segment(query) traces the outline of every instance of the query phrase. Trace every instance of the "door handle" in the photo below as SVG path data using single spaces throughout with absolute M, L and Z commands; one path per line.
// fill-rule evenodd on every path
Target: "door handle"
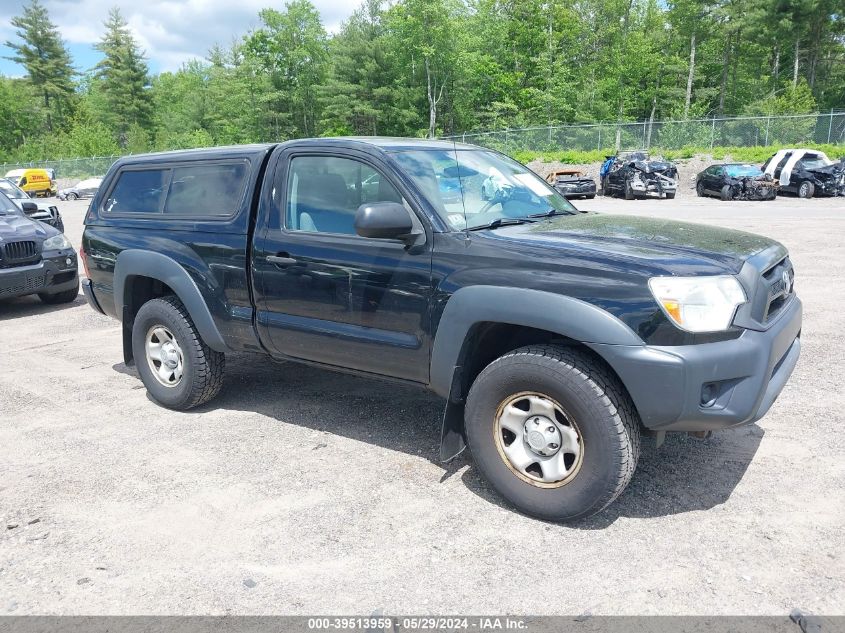
M 272 263 L 276 265 L 285 266 L 294 264 L 298 263 L 296 259 L 289 257 L 287 253 L 281 253 L 278 255 L 270 255 L 266 257 L 267 261 Z

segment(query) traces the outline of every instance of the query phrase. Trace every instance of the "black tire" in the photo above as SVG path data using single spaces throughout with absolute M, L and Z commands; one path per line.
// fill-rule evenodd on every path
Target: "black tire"
M 635 195 L 631 186 L 630 181 L 626 181 L 624 191 L 624 200 L 631 200 L 635 199 Z
M 72 192 L 67 194 L 67 199 L 70 200 L 77 200 L 78 198 L 78 194 Z
M 813 197 L 814 193 L 814 186 L 812 182 L 808 181 L 802 181 L 798 186 L 796 192 L 799 198 L 809 199 Z
M 590 194 L 585 196 L 585 199 L 593 199 L 595 198 L 595 194 Z
M 666 193 L 665 194 L 665 198 L 668 199 L 674 199 L 676 195 L 676 192 L 668 192 Z
M 217 396 L 222 387 L 225 362 L 224 354 L 212 350 L 204 343 L 185 308 L 176 297 L 169 296 L 148 301 L 138 311 L 133 325 L 132 338 L 133 355 L 140 376 L 150 396 L 165 407 L 177 410 L 187 410 L 203 404 Z M 171 332 L 182 351 L 183 374 L 176 386 L 166 386 L 155 377 L 146 353 L 146 338 L 151 329 L 160 326 Z
M 696 186 L 696 192 L 698 197 L 705 197 L 705 189 L 702 181 L 699 181 Z
M 558 521 L 575 521 L 599 512 L 615 500 L 628 484 L 636 468 L 640 445 L 639 418 L 627 393 L 616 377 L 588 354 L 572 348 L 550 345 L 536 345 L 520 348 L 501 357 L 486 367 L 476 379 L 467 398 L 465 420 L 467 442 L 479 471 L 505 499 L 522 512 L 545 520 Z M 559 403 L 572 419 L 582 440 L 582 462 L 574 475 L 558 487 L 540 487 L 517 475 L 501 453 L 495 433 L 497 411 L 508 398 L 527 391 L 543 394 Z
M 733 195 L 730 185 L 724 185 L 721 189 L 720 197 L 722 201 L 729 201 L 733 200 Z
M 79 296 L 79 288 L 77 287 L 72 289 L 53 294 L 43 293 L 39 293 L 38 296 L 41 301 L 46 304 L 51 305 L 63 304 L 73 302 Z

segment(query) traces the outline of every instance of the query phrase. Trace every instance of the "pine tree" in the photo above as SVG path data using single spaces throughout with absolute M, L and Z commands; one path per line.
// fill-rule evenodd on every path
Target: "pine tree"
M 56 25 L 51 22 L 45 7 L 37 0 L 31 0 L 30 4 L 25 6 L 22 15 L 11 19 L 11 24 L 17 29 L 16 33 L 21 42 L 6 41 L 6 45 L 14 51 L 14 55 L 7 58 L 22 65 L 27 71 L 28 80 L 43 101 L 46 117 L 47 128 L 52 132 L 55 126 L 60 125 L 68 114 L 70 100 L 74 92 L 73 79 L 75 72 L 72 66 L 70 55 L 63 41 L 60 37 Z
M 105 23 L 106 32 L 96 48 L 106 56 L 94 67 L 108 108 L 103 117 L 114 132 L 118 141 L 122 147 L 126 147 L 128 140 L 128 132 L 133 126 L 148 127 L 151 121 L 152 105 L 151 95 L 148 89 L 149 82 L 148 69 L 144 55 L 131 33 L 119 9 L 115 7 L 110 10 L 108 19 Z

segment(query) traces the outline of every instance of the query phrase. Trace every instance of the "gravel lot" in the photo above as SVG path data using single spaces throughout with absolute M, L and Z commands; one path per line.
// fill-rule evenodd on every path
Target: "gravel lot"
M 659 450 L 647 439 L 636 475 L 624 495 L 604 513 L 574 528 L 544 523 L 511 512 L 486 486 L 466 459 L 444 468 L 437 460 L 441 402 L 424 392 L 289 364 L 270 365 L 250 356 L 229 357 L 225 390 L 212 404 L 184 415 L 159 408 L 148 399 L 135 371 L 122 365 L 118 323 L 90 311 L 82 297 L 69 306 L 49 307 L 30 297 L 0 304 L 0 614 L 368 614 L 475 613 L 556 614 L 786 614 L 794 607 L 828 615 L 845 613 L 845 363 L 845 201 L 782 198 L 770 203 L 729 203 L 685 197 L 670 201 L 597 200 L 577 204 L 583 208 L 693 220 L 761 232 L 789 245 L 797 271 L 797 288 L 805 303 L 804 349 L 797 371 L 769 415 L 756 425 L 716 435 L 707 441 L 672 435 Z M 86 202 L 59 202 L 71 238 L 78 247 Z

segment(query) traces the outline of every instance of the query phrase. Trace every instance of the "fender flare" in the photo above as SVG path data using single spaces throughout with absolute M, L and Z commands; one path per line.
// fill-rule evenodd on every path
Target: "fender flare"
M 451 392 L 454 370 L 459 365 L 460 355 L 468 334 L 474 325 L 483 322 L 503 323 L 551 331 L 579 342 L 618 345 L 644 345 L 643 341 L 630 328 L 617 318 L 601 308 L 581 300 L 549 292 L 536 290 L 479 285 L 459 289 L 448 300 L 438 326 L 433 346 L 430 373 L 430 389 L 439 395 L 447 398 Z
M 448 462 L 458 456 L 465 447 L 463 432 L 463 401 L 461 392 L 461 358 L 468 335 L 476 324 L 486 322 L 510 324 L 550 331 L 585 344 L 641 346 L 645 343 L 626 325 L 616 317 L 599 307 L 575 298 L 544 291 L 493 286 L 469 286 L 458 290 L 449 299 L 439 322 L 433 346 L 430 370 L 430 390 L 447 400 L 443 420 L 440 451 L 441 461 Z
M 124 317 L 126 305 L 125 298 L 125 287 L 127 278 L 134 275 L 152 278 L 165 284 L 174 291 L 188 312 L 204 342 L 212 349 L 219 352 L 226 352 L 228 348 L 214 321 L 206 301 L 194 280 L 183 266 L 171 258 L 158 252 L 136 249 L 129 249 L 121 252 L 118 256 L 115 264 L 113 285 L 116 314 L 121 316 L 124 326 L 124 343 L 126 338 L 127 323 Z

